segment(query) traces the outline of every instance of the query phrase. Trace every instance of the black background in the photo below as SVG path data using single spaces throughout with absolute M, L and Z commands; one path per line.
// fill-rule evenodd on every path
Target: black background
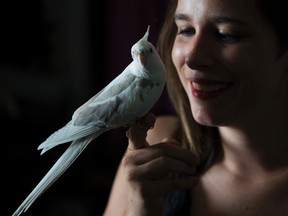
M 56 161 L 66 148 L 67 144 L 56 147 L 41 156 L 36 147 L 50 135 L 69 121 L 73 112 L 77 108 L 100 90 L 125 68 L 131 61 L 130 49 L 132 45 L 142 37 L 150 24 L 150 41 L 155 44 L 167 4 L 167 0 L 124 0 L 120 1 L 112 0 L 99 1 L 87 0 L 32 0 L 30 1 L 7 1 L 1 4 L 0 78 L 0 110 L 1 134 L 0 138 L 1 152 L 1 194 L 0 215 L 11 215 Z M 106 133 L 94 140 L 73 164 L 23 215 L 30 216 L 81 216 L 102 215 L 104 210 L 118 164 L 127 145 L 125 134 L 126 128 L 120 128 Z M 170 113 L 170 106 L 165 92 L 152 111 L 158 115 Z

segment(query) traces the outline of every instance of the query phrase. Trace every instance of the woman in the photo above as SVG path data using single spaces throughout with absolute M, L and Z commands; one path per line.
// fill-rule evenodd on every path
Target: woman
M 239 215 L 243 216 L 288 215 L 288 138 L 287 134 L 288 110 L 288 48 L 287 2 L 279 0 L 180 0 L 172 1 L 159 40 L 159 52 L 168 70 L 168 91 L 178 115 L 177 117 L 158 117 L 154 125 L 154 116 L 150 114 L 140 120 L 138 124 L 128 130 L 129 144 L 118 171 L 104 215 L 191 215 L 196 216 Z

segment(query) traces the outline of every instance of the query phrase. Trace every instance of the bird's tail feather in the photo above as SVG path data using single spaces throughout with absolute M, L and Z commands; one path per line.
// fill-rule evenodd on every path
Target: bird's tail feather
M 86 138 L 82 138 L 74 141 L 71 144 L 49 171 L 38 184 L 28 196 L 14 213 L 12 216 L 17 216 L 24 212 L 33 204 L 35 200 L 41 196 L 67 169 L 77 158 L 87 146 L 95 137 L 96 136 L 90 136 Z

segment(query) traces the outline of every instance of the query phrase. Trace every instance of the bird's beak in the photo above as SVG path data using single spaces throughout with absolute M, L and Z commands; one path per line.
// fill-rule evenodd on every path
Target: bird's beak
M 146 55 L 145 57 L 144 53 L 140 52 L 142 53 L 139 53 L 139 58 L 142 65 L 143 66 L 145 67 L 147 63 L 146 59 Z

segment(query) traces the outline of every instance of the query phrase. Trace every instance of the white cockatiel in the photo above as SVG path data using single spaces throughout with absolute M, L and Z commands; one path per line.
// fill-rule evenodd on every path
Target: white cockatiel
M 54 147 L 68 142 L 72 142 L 68 148 L 44 177 L 14 213 L 13 216 L 17 216 L 26 211 L 36 199 L 46 191 L 65 171 L 76 159 L 90 142 L 106 131 L 123 126 L 135 124 L 138 119 L 149 112 L 161 95 L 166 82 L 166 69 L 154 46 L 148 41 L 149 29 L 149 25 L 147 31 L 139 41 L 132 46 L 131 53 L 133 60 L 123 71 L 102 90 L 75 111 L 71 120 L 63 127 L 48 137 L 37 149 L 42 149 L 41 154 Z

